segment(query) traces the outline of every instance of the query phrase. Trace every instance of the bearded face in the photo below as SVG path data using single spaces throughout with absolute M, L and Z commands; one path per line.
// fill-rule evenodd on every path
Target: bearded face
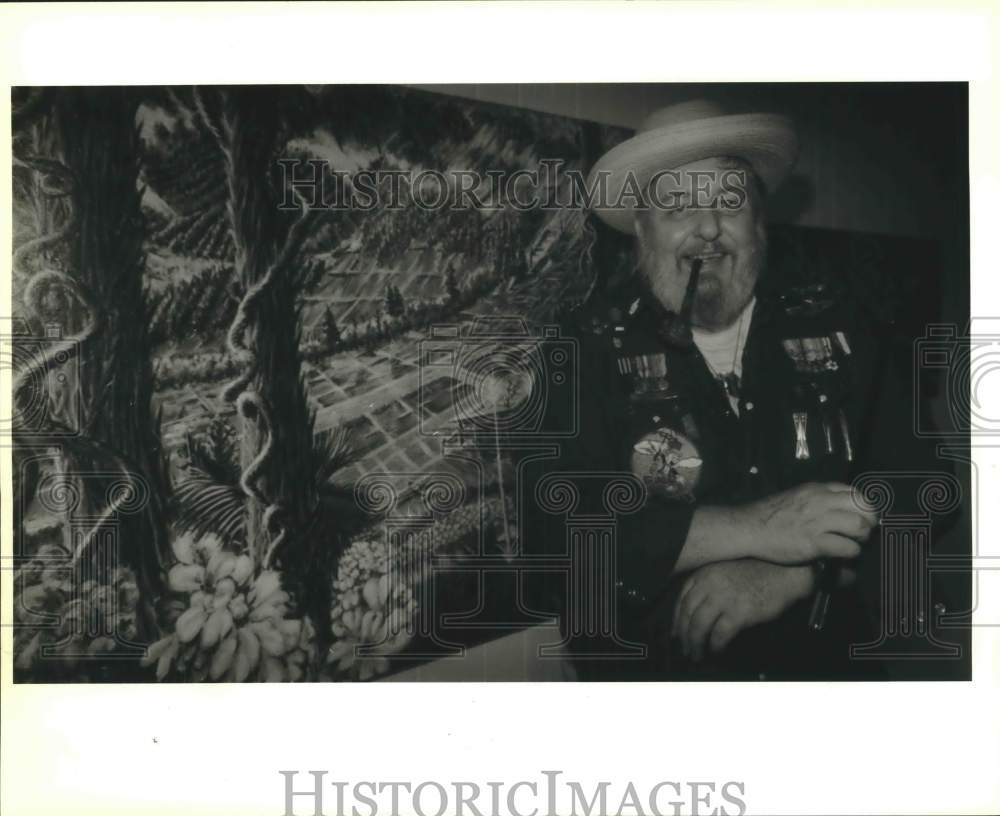
M 679 312 L 694 259 L 701 259 L 702 265 L 692 313 L 693 326 L 708 331 L 717 331 L 732 325 L 750 300 L 764 263 L 766 239 L 759 193 L 747 177 L 742 206 L 732 207 L 733 170 L 741 166 L 728 158 L 712 158 L 682 166 L 665 181 L 671 188 L 657 191 L 654 204 L 636 215 L 640 271 L 647 288 L 668 310 Z

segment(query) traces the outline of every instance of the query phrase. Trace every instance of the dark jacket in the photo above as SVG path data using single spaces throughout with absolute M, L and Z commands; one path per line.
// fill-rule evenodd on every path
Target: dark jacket
M 795 605 L 779 620 L 747 630 L 736 638 L 723 655 L 699 666 L 689 665 L 665 642 L 675 597 L 685 576 L 672 574 L 697 506 L 742 504 L 809 481 L 851 482 L 864 472 L 934 465 L 932 453 L 912 433 L 912 389 L 904 380 L 903 365 L 856 309 L 836 300 L 823 285 L 774 292 L 760 285 L 744 352 L 738 416 L 697 349 L 683 350 L 666 345 L 658 331 L 663 311 L 639 289 L 627 289 L 612 300 L 589 305 L 563 327 L 579 341 L 574 375 L 580 401 L 554 400 L 547 406 L 546 428 L 577 431 L 559 442 L 559 458 L 528 469 L 537 479 L 554 470 L 576 474 L 628 472 L 643 480 L 647 494 L 641 508 L 616 518 L 619 623 L 627 640 L 647 646 L 647 660 L 584 662 L 583 675 L 601 678 L 827 678 L 880 676 L 876 662 L 847 660 L 848 645 L 872 639 L 879 615 L 879 552 L 876 540 L 857 563 L 861 577 L 856 588 L 835 591 L 824 630 L 815 633 L 806 627 L 811 599 Z M 550 546 L 565 536 L 565 518 L 535 509 L 530 513 L 528 548 Z M 592 479 L 581 479 L 582 501 L 576 513 L 602 512 L 601 486 Z

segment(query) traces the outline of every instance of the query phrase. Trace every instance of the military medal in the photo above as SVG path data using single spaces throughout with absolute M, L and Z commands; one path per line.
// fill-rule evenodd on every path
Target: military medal
M 822 424 L 827 454 L 833 454 L 834 450 L 832 430 L 830 423 L 827 417 L 824 415 L 822 420 Z
M 796 439 L 795 458 L 799 460 L 808 460 L 810 457 L 807 435 L 807 428 L 808 414 L 805 412 L 794 412 L 793 417 Z
M 828 397 L 821 393 L 818 398 L 821 405 L 820 411 L 821 423 L 824 437 L 826 453 L 829 455 L 834 453 L 833 432 L 829 418 L 829 410 L 823 408 L 828 401 Z
M 827 371 L 836 371 L 839 367 L 834 355 L 833 343 L 829 337 L 814 338 L 804 337 L 783 340 L 782 344 L 787 355 L 792 361 L 797 372 L 801 374 L 815 374 Z M 846 346 L 846 337 L 842 342 Z M 838 347 L 841 342 L 838 336 Z
M 665 354 L 659 353 L 630 356 L 619 356 L 618 361 L 618 370 L 624 375 L 634 375 L 635 390 L 633 395 L 640 398 L 659 397 L 669 392 L 669 381 L 667 377 L 667 366 Z
M 837 331 L 833 336 L 844 355 L 848 356 L 852 353 L 844 331 Z
M 839 418 L 845 449 L 845 459 L 849 462 L 853 461 L 853 451 L 847 419 L 842 408 L 839 411 Z

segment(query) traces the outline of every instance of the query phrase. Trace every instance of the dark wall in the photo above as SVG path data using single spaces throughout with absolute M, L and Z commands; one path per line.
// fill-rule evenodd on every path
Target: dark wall
M 969 236 L 968 83 L 803 83 L 647 84 L 422 85 L 430 90 L 634 128 L 654 109 L 677 102 L 703 97 L 715 98 L 734 111 L 772 111 L 791 115 L 799 127 L 801 148 L 795 171 L 771 200 L 769 221 L 776 224 L 931 240 L 938 245 L 940 308 L 935 320 L 966 324 L 969 312 Z M 906 277 L 908 269 L 893 269 L 894 274 Z
M 963 83 L 750 83 L 746 84 L 466 85 L 422 86 L 432 90 L 634 128 L 655 108 L 698 97 L 716 98 L 735 110 L 784 112 L 792 116 L 800 127 L 801 151 L 795 172 L 773 214 L 775 221 L 835 229 L 919 237 L 951 237 L 947 223 L 956 206 L 968 201 L 968 130 L 967 85 Z

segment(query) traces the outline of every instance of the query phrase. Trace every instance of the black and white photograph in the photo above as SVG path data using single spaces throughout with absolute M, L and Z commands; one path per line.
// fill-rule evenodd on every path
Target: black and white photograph
M 551 105 L 584 98 L 599 121 L 474 99 L 474 89 L 343 86 L 14 88 L 13 99 L 15 349 L 15 681 L 28 682 L 483 680 L 967 679 L 970 655 L 961 624 L 971 612 L 968 573 L 941 573 L 970 555 L 967 464 L 938 454 L 939 440 L 968 438 L 969 410 L 954 388 L 968 321 L 968 213 L 953 203 L 967 194 L 967 90 L 961 83 L 546 86 Z
M 258 4 L 242 15 L 222 4 L 14 5 L 5 88 L 4 290 L 0 302 L 3 758 L 5 812 L 163 812 L 494 816 L 996 812 L 1000 579 L 992 518 L 1000 460 L 1000 309 L 993 294 L 996 158 L 991 46 L 1000 35 L 993 11 L 926 9 L 882 28 L 877 13 L 788 12 L 802 33 L 781 38 L 778 11 L 749 4 L 555 3 L 514 3 Z M 84 46 L 95 63 L 66 69 Z

